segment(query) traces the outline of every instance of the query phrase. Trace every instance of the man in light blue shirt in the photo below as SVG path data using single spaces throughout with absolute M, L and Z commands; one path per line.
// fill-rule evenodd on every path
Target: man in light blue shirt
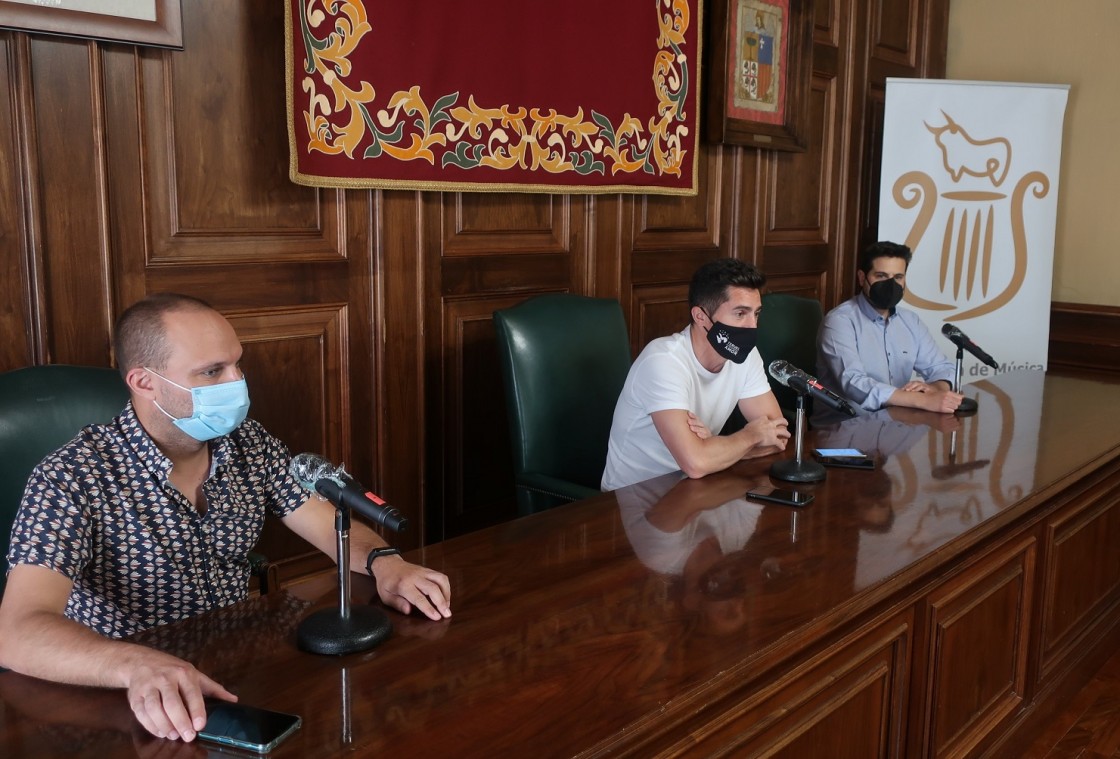
M 865 249 L 859 258 L 857 276 L 860 292 L 827 314 L 822 324 L 818 342 L 817 367 L 821 382 L 870 411 L 889 406 L 902 406 L 952 414 L 959 406 L 964 397 L 952 390 L 956 367 L 937 346 L 928 330 L 914 312 L 897 308 L 905 290 L 906 273 L 912 254 L 908 247 L 890 242 L 878 242 Z

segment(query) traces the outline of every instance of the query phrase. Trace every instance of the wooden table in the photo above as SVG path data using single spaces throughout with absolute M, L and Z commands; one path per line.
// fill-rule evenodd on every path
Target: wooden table
M 741 494 L 767 480 L 772 459 L 748 462 L 698 481 L 671 475 L 428 547 L 410 556 L 451 576 L 454 617 L 440 624 L 393 614 L 394 636 L 372 652 L 337 658 L 304 654 L 294 647 L 295 627 L 312 607 L 336 604 L 333 577 L 325 577 L 137 637 L 141 641 L 186 657 L 252 704 L 302 714 L 304 725 L 273 756 L 524 757 L 705 755 L 823 757 L 1006 755 L 1033 720 L 1069 694 L 1115 644 L 1120 592 L 1120 384 L 1091 379 L 1018 372 L 968 386 L 980 409 L 973 417 L 883 412 L 809 434 L 809 444 L 864 447 L 880 459 L 875 471 L 831 469 L 806 509 L 748 503 Z M 149 740 L 134 722 L 121 692 L 52 685 L 9 673 L 0 675 L 0 754 L 8 758 L 53 756 L 206 756 L 208 747 Z M 355 601 L 370 599 L 372 583 L 355 577 Z

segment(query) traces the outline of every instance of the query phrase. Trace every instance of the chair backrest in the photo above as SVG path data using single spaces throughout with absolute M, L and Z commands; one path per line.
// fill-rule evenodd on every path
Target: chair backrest
M 515 476 L 536 472 L 598 491 L 605 463 L 609 436 L 615 406 L 631 364 L 629 338 L 621 305 L 615 300 L 564 294 L 546 294 L 494 313 L 499 357 L 504 376 Z M 538 509 L 521 487 L 517 489 L 520 513 L 530 513 Z
M 0 594 L 6 581 L 6 560 L 12 522 L 18 510 L 27 480 L 34 467 L 48 454 L 72 439 L 81 428 L 89 424 L 108 422 L 123 409 L 130 395 L 118 371 L 109 368 L 57 365 L 42 365 L 15 370 L 0 374 L 0 545 L 3 549 L 0 559 Z
M 823 318 L 822 306 L 818 300 L 784 293 L 768 293 L 762 296 L 762 309 L 758 325 L 757 346 L 766 367 L 774 360 L 784 360 L 816 377 L 816 353 L 818 332 Z M 796 410 L 796 393 L 770 377 L 771 386 L 780 405 L 785 410 Z

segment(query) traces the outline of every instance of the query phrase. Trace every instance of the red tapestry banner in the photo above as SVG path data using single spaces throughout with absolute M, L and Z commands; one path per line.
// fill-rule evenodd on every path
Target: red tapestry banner
M 569 4 L 531 0 L 503 0 L 392 2 L 388 0 L 286 0 L 286 68 L 291 180 L 299 184 L 325 187 L 520 192 L 696 194 L 697 141 L 699 134 L 702 0 L 607 0 L 595 3 Z

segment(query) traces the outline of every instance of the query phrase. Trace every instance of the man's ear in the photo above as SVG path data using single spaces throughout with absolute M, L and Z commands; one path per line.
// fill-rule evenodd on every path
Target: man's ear
M 694 324 L 701 325 L 704 320 L 708 318 L 703 309 L 698 306 L 693 306 L 690 311 L 691 317 Z
M 156 394 L 153 375 L 146 368 L 140 367 L 134 367 L 125 374 L 125 381 L 132 395 L 148 399 L 153 399 Z

